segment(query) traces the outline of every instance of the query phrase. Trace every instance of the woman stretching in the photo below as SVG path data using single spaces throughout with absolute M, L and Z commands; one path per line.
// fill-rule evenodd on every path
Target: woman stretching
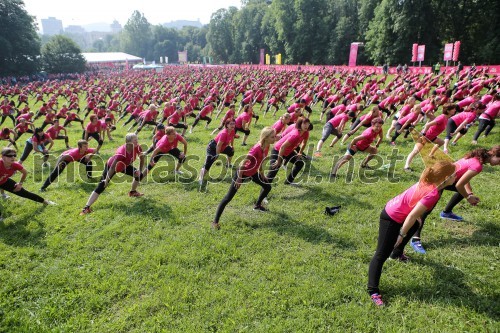
M 232 200 L 242 183 L 247 182 L 251 180 L 261 186 L 262 190 L 254 207 L 254 210 L 267 211 L 267 208 L 261 205 L 263 200 L 268 194 L 272 188 L 270 183 L 263 173 L 262 166 L 262 162 L 268 154 L 270 145 L 274 142 L 276 138 L 274 129 L 270 127 L 266 127 L 262 129 L 259 142 L 252 147 L 235 174 L 227 193 L 220 203 L 217 209 L 214 220 L 211 225 L 213 229 L 220 229 L 220 218 L 227 204 Z
M 455 166 L 450 162 L 441 161 L 430 167 L 425 169 L 420 178 L 420 181 L 412 186 L 404 192 L 390 200 L 382 211 L 380 215 L 379 233 L 376 251 L 369 265 L 367 290 L 372 300 L 376 306 L 382 306 L 384 305 L 379 288 L 379 284 L 383 266 L 385 262 L 389 257 L 405 261 L 409 259 L 403 254 L 402 250 L 409 240 L 411 236 L 418 228 L 417 219 L 436 204 L 440 196 L 440 190 L 454 182 L 455 178 Z M 392 252 L 397 245 L 400 250 Z
M 55 203 L 45 199 L 23 188 L 23 184 L 28 174 L 27 170 L 19 163 L 15 161 L 17 154 L 15 149 L 7 147 L 1 151 L 0 168 L 0 189 L 10 192 L 18 196 L 32 200 L 47 205 L 54 205 Z M 18 171 L 21 171 L 21 179 L 17 183 L 10 178 Z
M 220 132 L 214 139 L 210 141 L 206 149 L 207 154 L 205 162 L 200 172 L 199 181 L 200 185 L 202 185 L 204 176 L 206 172 L 208 172 L 213 164 L 218 158 L 221 153 L 227 155 L 227 167 L 231 167 L 231 159 L 234 155 L 234 149 L 235 121 L 232 119 L 226 122 L 225 129 Z
M 125 138 L 126 143 L 118 148 L 113 156 L 109 158 L 104 168 L 99 184 L 90 196 L 80 215 L 85 215 L 92 212 L 91 206 L 95 202 L 117 172 L 121 172 L 134 178 L 129 195 L 131 197 L 139 197 L 143 195 L 143 193 L 138 192 L 137 188 L 141 179 L 142 179 L 140 171 L 144 165 L 145 157 L 142 153 L 142 149 L 138 143 L 138 139 L 136 133 L 128 133 Z M 140 161 L 140 166 L 137 170 L 132 164 L 139 155 Z

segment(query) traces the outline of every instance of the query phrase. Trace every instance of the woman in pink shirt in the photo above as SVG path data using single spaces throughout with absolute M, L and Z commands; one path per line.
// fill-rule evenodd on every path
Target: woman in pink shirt
M 275 131 L 276 135 L 278 139 L 281 139 L 282 135 L 280 134 L 285 130 L 286 126 L 290 123 L 291 115 L 288 113 L 284 113 L 272 126 L 272 127 Z
M 131 186 L 130 197 L 138 197 L 143 196 L 143 193 L 138 192 L 137 188 L 142 177 L 140 170 L 143 168 L 145 160 L 145 155 L 142 154 L 142 150 L 138 142 L 138 136 L 134 133 L 128 133 L 125 137 L 125 144 L 119 147 L 116 151 L 114 155 L 110 157 L 105 165 L 99 184 L 91 194 L 84 208 L 80 213 L 80 215 L 85 215 L 92 212 L 91 206 L 99 197 L 108 185 L 111 180 L 116 173 L 120 172 L 130 176 L 134 179 Z M 140 160 L 139 170 L 132 165 L 138 156 Z
M 154 167 L 161 157 L 168 155 L 175 157 L 178 161 L 175 171 L 176 174 L 184 174 L 180 169 L 186 158 L 187 152 L 187 142 L 183 136 L 179 135 L 176 131 L 174 127 L 170 126 L 165 128 L 165 135 L 157 142 L 156 147 L 151 156 L 151 160 L 146 169 L 143 170 L 142 177 L 145 177 L 150 170 Z M 183 144 L 184 148 L 182 153 L 177 147 L 179 142 Z
M 297 185 L 294 181 L 296 177 L 305 165 L 303 158 L 303 153 L 308 141 L 310 132 L 313 128 L 313 126 L 308 118 L 300 117 L 295 125 L 288 134 L 284 133 L 281 139 L 276 142 L 271 152 L 270 161 L 270 165 L 271 167 L 267 175 L 267 177 L 271 183 L 276 176 L 282 164 L 286 165 L 288 163 L 293 164 L 293 168 L 285 181 L 285 185 Z M 298 152 L 295 150 L 299 149 Z
M 406 130 L 405 138 L 407 137 L 414 125 L 418 121 L 421 111 L 420 105 L 415 105 L 409 114 L 403 117 L 398 120 L 395 127 L 395 131 L 391 139 L 390 145 L 395 146 L 395 142 L 398 137 Z
M 369 154 L 360 165 L 364 168 L 367 167 L 367 164 L 378 152 L 377 148 L 383 139 L 383 131 L 382 126 L 384 122 L 381 117 L 377 117 L 372 120 L 371 123 L 372 126 L 364 131 L 361 135 L 353 139 L 349 145 L 345 154 L 335 165 L 330 176 L 333 179 L 337 177 L 337 173 L 340 168 L 346 163 L 353 158 L 357 151 L 365 151 Z M 378 140 L 375 146 L 371 146 L 371 144 L 378 136 Z
M 267 211 L 266 207 L 262 206 L 262 202 L 272 189 L 271 182 L 265 177 L 263 172 L 262 163 L 268 154 L 270 145 L 274 142 L 276 138 L 274 129 L 270 127 L 266 127 L 262 129 L 259 142 L 252 147 L 235 174 L 227 193 L 220 203 L 216 211 L 215 218 L 211 225 L 215 229 L 220 229 L 220 218 L 226 206 L 232 199 L 242 184 L 251 180 L 263 188 L 254 207 L 254 210 Z
M 199 181 L 200 185 L 202 185 L 204 176 L 206 172 L 208 172 L 213 164 L 218 158 L 221 153 L 227 155 L 227 162 L 226 167 L 231 167 L 231 159 L 234 155 L 234 150 L 235 122 L 232 118 L 226 122 L 225 129 L 220 132 L 214 139 L 210 141 L 206 149 L 207 154 L 205 162 L 200 172 Z
M 482 132 L 484 131 L 484 137 L 487 137 L 495 125 L 495 119 L 499 116 L 500 104 L 500 93 L 496 93 L 494 99 L 494 101 L 490 102 L 487 106 L 486 110 L 479 116 L 479 123 L 478 128 L 473 138 L 472 144 L 477 144 L 477 141 Z
M 438 137 L 446 128 L 448 119 L 454 115 L 457 109 L 456 104 L 449 103 L 443 106 L 443 113 L 437 117 L 432 121 L 425 124 L 421 132 L 422 136 L 415 144 L 414 148 L 407 158 L 404 168 L 405 171 L 409 172 L 413 171 L 410 166 L 413 159 L 423 148 L 427 143 L 431 142 L 435 144 L 433 150 L 436 150 L 444 144 L 444 140 Z
M 88 147 L 88 142 L 84 140 L 78 140 L 78 148 L 70 149 L 62 153 L 57 160 L 55 168 L 46 180 L 43 185 L 40 189 L 41 192 L 45 192 L 48 186 L 57 179 L 57 178 L 66 167 L 70 163 L 74 162 L 78 162 L 85 165 L 87 178 L 90 179 L 92 178 L 92 164 L 91 159 L 96 151 L 96 149 Z
M 2 149 L 0 163 L 0 190 L 10 192 L 18 196 L 32 200 L 47 205 L 53 205 L 53 202 L 44 199 L 38 195 L 28 191 L 23 188 L 23 184 L 29 172 L 23 167 L 23 165 L 15 161 L 17 154 L 13 148 L 7 147 Z M 15 182 L 11 177 L 18 171 L 22 174 L 19 182 Z
M 215 106 L 215 103 L 210 102 L 201 109 L 194 122 L 189 132 L 191 134 L 193 130 L 200 120 L 202 120 L 206 121 L 205 129 L 206 127 L 207 129 L 212 120 L 209 116 L 214 110 Z
M 242 146 L 246 146 L 247 145 L 246 141 L 248 137 L 250 134 L 250 129 L 251 121 L 253 114 L 253 110 L 251 105 L 245 105 L 242 114 L 237 117 L 235 121 L 235 131 L 237 132 L 239 131 L 244 133 L 243 141 L 242 142 Z
M 103 144 L 103 140 L 101 135 L 102 133 L 102 127 L 100 122 L 95 114 L 94 114 L 90 116 L 90 121 L 86 126 L 84 132 L 82 136 L 82 139 L 88 142 L 90 138 L 94 138 L 98 143 L 96 154 L 99 154 L 99 151 Z
M 455 115 L 451 117 L 448 121 L 446 129 L 447 133 L 444 143 L 443 151 L 448 155 L 448 144 L 451 138 L 456 135 L 456 136 L 453 140 L 452 145 L 456 144 L 457 140 L 467 133 L 469 127 L 481 113 L 485 108 L 483 104 L 476 101 L 472 106 L 473 111 L 467 112 L 462 112 Z
M 321 150 L 322 146 L 329 136 L 332 134 L 335 136 L 331 142 L 330 147 L 333 147 L 336 142 L 342 137 L 342 132 L 347 121 L 355 118 L 355 112 L 349 112 L 348 114 L 342 113 L 328 120 L 323 128 L 322 134 L 322 138 L 318 141 L 317 146 L 316 152 L 314 154 L 315 157 L 322 157 Z
M 383 113 L 379 110 L 378 106 L 374 106 L 371 111 L 370 111 L 366 114 L 362 116 L 353 123 L 349 132 L 343 137 L 342 142 L 343 143 L 351 136 L 356 133 L 359 128 L 363 126 L 368 128 L 372 125 L 372 120 L 376 118 L 383 118 Z
M 479 203 L 480 199 L 473 193 L 470 181 L 482 171 L 485 164 L 488 163 L 492 166 L 500 165 L 500 144 L 488 150 L 483 148 L 473 150 L 468 153 L 461 159 L 454 163 L 456 167 L 456 178 L 454 182 L 448 186 L 444 187 L 441 191 L 446 190 L 456 192 L 450 199 L 444 210 L 440 214 L 441 219 L 448 219 L 456 221 L 463 221 L 462 217 L 453 213 L 453 208 L 465 198 L 470 205 L 475 206 Z M 422 215 L 420 226 L 413 236 L 410 243 L 413 249 L 418 253 L 425 254 L 426 252 L 421 243 L 421 232 L 427 217 L 435 207 L 434 205 Z
M 376 306 L 383 306 L 384 304 L 380 293 L 379 286 L 383 266 L 385 262 L 389 257 L 403 261 L 409 260 L 404 254 L 402 250 L 410 239 L 412 234 L 418 229 L 418 223 L 415 223 L 425 212 L 433 207 L 439 199 L 441 190 L 455 181 L 455 167 L 452 163 L 441 161 L 424 170 L 420 178 L 420 181 L 402 193 L 390 200 L 382 211 L 380 215 L 379 233 L 376 251 L 369 265 L 367 290 L 372 300 Z M 394 250 L 397 246 L 398 251 Z

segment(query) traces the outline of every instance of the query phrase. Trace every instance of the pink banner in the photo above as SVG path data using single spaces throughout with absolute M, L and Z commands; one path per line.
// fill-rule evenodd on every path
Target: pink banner
M 417 54 L 417 61 L 424 61 L 425 55 L 425 45 L 418 45 Z
M 259 65 L 264 65 L 265 51 L 265 49 L 260 49 Z
M 456 41 L 454 44 L 453 57 L 452 55 L 453 61 L 458 61 L 460 50 L 460 46 L 461 42 L 460 41 Z
M 453 50 L 454 43 L 448 43 L 446 45 L 445 43 L 444 54 L 444 61 L 447 61 L 452 60 Z
M 358 43 L 351 43 L 349 59 L 349 66 L 352 67 L 356 66 L 357 57 L 358 49 Z
M 418 46 L 419 45 L 415 43 L 415 44 L 412 45 L 412 57 L 411 61 L 414 62 L 418 61 L 417 60 Z

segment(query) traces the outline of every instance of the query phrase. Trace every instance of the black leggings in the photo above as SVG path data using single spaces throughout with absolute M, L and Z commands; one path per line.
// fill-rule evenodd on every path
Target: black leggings
M 84 122 L 82 121 L 84 120 L 78 119 L 66 119 L 63 125 L 63 127 L 65 127 L 71 123 L 72 122 L 78 122 L 82 124 L 82 126 Z
M 290 163 L 295 164 L 291 172 L 287 178 L 287 182 L 292 183 L 305 164 L 303 160 L 298 157 L 296 152 L 292 151 L 289 155 L 283 157 L 283 164 Z M 278 173 L 280 168 L 271 169 L 268 171 L 267 177 L 271 184 Z M 279 153 L 276 149 L 272 149 L 270 160 L 270 165 L 274 164 L 277 161 Z
M 203 168 L 208 172 L 215 161 L 217 160 L 216 151 L 217 142 L 215 140 L 211 140 L 208 145 L 206 149 L 207 156 L 206 157 L 205 164 L 204 162 Z M 224 154 L 230 157 L 234 156 L 234 150 L 231 146 L 227 146 L 224 150 L 219 153 Z
M 124 126 L 131 122 L 131 121 L 136 119 L 140 116 L 136 115 L 131 115 L 130 118 L 122 125 Z
M 62 172 L 70 162 L 62 161 L 56 166 L 44 183 L 42 187 L 42 189 L 46 189 Z M 89 159 L 89 161 L 84 157 L 78 161 L 78 162 L 85 165 L 86 167 L 86 173 L 88 178 L 91 178 L 92 174 L 92 163 Z
M 485 136 L 488 136 L 491 131 L 495 125 L 495 120 L 491 120 L 487 119 L 479 118 L 479 123 L 478 128 L 474 136 L 473 140 L 477 141 L 477 140 L 483 131 L 485 131 Z
M 369 294 L 380 293 L 379 286 L 380 279 L 382 272 L 382 268 L 385 262 L 389 257 L 396 258 L 397 256 L 394 249 L 394 246 L 397 240 L 402 223 L 398 223 L 390 218 L 390 217 L 386 212 L 384 207 L 380 215 L 379 233 L 376 251 L 369 265 L 367 290 Z M 411 234 L 418 228 L 418 222 L 416 222 L 410 229 L 401 244 L 401 249 L 405 246 L 411 238 Z
M 103 141 L 101 137 L 100 136 L 99 132 L 95 132 L 93 133 L 87 133 L 87 141 L 91 138 L 93 138 L 97 141 L 99 146 L 101 146 L 103 143 Z M 82 136 L 82 139 L 86 139 L 85 138 L 86 131 L 85 130 Z
M 452 136 L 451 137 L 451 133 L 455 132 L 456 130 L 459 126 L 457 126 L 453 119 L 450 118 L 448 121 L 446 129 L 447 132 L 446 139 L 450 140 Z M 458 133 L 460 133 L 464 136 L 467 132 L 467 130 L 468 129 L 464 128 Z
M 0 189 L 2 189 L 12 193 L 18 196 L 32 200 L 37 202 L 42 203 L 45 201 L 43 198 L 38 195 L 28 191 L 27 190 L 23 188 L 19 191 L 15 192 L 14 190 L 16 183 L 15 181 L 10 178 L 8 178 L 6 182 L 0 185 Z
M 20 159 L 20 162 L 24 162 L 27 158 L 33 149 L 33 144 L 28 141 L 26 141 L 25 147 L 23 151 L 23 153 Z M 44 154 L 44 162 L 48 160 L 49 155 L 48 154 Z M 43 148 L 43 145 L 42 146 Z
M 456 182 L 455 184 L 449 186 L 439 191 L 440 198 L 444 190 L 456 192 L 450 199 L 444 210 L 445 213 L 449 213 L 452 212 L 453 208 L 465 198 L 460 194 L 456 188 Z M 432 207 L 432 208 L 424 213 L 421 218 L 422 223 L 421 224 L 413 236 L 415 238 L 420 238 L 423 227 L 428 214 L 429 216 L 437 204 Z
M 230 186 L 227 193 L 220 203 L 216 211 L 216 216 L 215 214 L 214 222 L 218 223 L 223 212 L 227 204 L 231 201 L 238 190 L 234 185 L 238 177 L 238 173 L 236 172 L 233 178 Z M 268 195 L 272 188 L 270 183 L 266 183 L 262 181 L 258 172 L 251 176 L 247 176 L 242 179 L 242 183 L 244 182 L 248 182 L 250 179 L 257 184 L 262 187 L 261 192 L 257 200 L 256 205 L 261 205 L 263 199 Z
M 155 164 L 164 156 L 171 155 L 175 157 L 179 162 L 180 163 L 184 163 L 186 157 L 180 158 L 180 154 L 181 154 L 180 150 L 178 148 L 174 148 L 165 153 L 161 153 L 156 155 L 152 160 Z M 150 170 L 154 167 L 154 165 L 150 164 L 149 164 L 147 168 Z
M 102 174 L 101 179 L 98 185 L 94 191 L 98 194 L 100 194 L 104 191 L 105 187 L 105 183 L 109 168 L 110 167 L 106 164 Z M 137 170 L 133 165 L 128 165 L 123 172 L 123 173 L 132 177 L 137 181 L 141 181 L 142 175 L 138 177 L 134 176 Z M 111 182 L 111 179 L 116 173 L 111 176 L 110 180 Z M 109 186 L 109 181 L 108 184 Z
M 212 120 L 211 118 L 207 116 L 202 116 L 204 117 L 196 117 L 196 118 L 192 126 L 193 128 L 197 125 L 200 120 L 204 120 L 207 121 L 207 125 L 209 125 Z
M 2 115 L 2 119 L 0 123 L 0 125 L 2 125 L 7 117 L 11 119 L 13 123 L 14 127 L 16 124 L 16 122 L 14 116 L 9 114 L 10 115 Z
M 245 130 L 242 128 L 240 128 L 236 127 L 235 130 L 235 132 L 242 132 L 246 135 L 248 135 L 246 136 L 250 135 L 250 130 Z

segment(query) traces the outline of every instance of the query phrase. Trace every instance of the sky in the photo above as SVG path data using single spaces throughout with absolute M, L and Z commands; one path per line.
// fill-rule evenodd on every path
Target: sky
M 240 0 L 81 0 L 77 1 L 73 0 L 24 0 L 25 8 L 30 15 L 36 16 L 36 20 L 39 30 L 41 29 L 41 18 L 54 17 L 61 20 L 64 28 L 70 25 L 83 25 L 92 23 L 103 22 L 111 24 L 115 19 L 123 26 L 131 16 L 135 9 L 142 12 L 150 24 L 160 24 L 178 20 L 190 20 L 195 21 L 199 19 L 202 24 L 208 24 L 212 13 L 221 8 L 227 8 L 231 5 L 241 9 L 241 4 Z

